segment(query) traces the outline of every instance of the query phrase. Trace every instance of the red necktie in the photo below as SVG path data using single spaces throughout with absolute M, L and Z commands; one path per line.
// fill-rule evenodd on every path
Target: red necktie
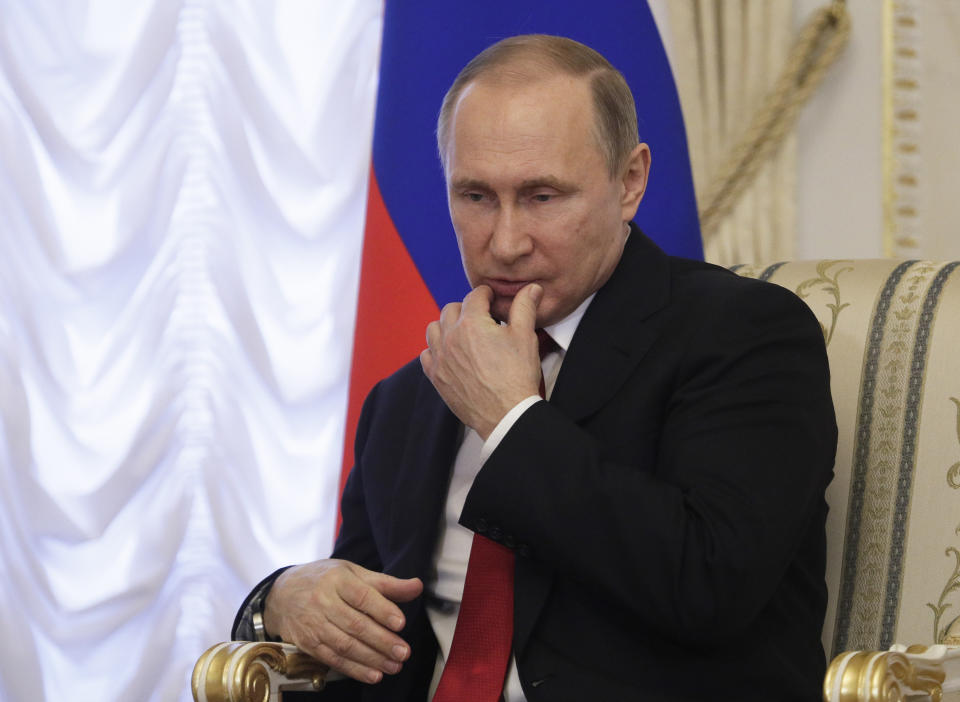
M 463 595 L 450 653 L 445 665 L 433 702 L 496 702 L 501 699 L 511 650 L 513 627 L 513 587 L 515 558 L 511 550 L 475 532 L 469 558 Z M 541 360 L 548 353 L 559 347 L 543 330 L 537 330 Z M 540 393 L 544 397 L 544 382 L 541 376 Z
M 543 329 L 537 329 L 536 333 L 538 340 L 538 349 L 541 362 L 546 355 L 560 348 L 556 341 Z M 545 380 L 542 373 L 539 386 L 539 393 L 542 398 L 546 398 Z

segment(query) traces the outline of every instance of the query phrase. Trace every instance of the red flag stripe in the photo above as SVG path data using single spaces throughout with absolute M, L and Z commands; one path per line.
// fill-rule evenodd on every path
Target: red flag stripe
M 401 239 L 382 199 L 375 171 L 371 168 L 365 233 L 360 274 L 357 315 L 349 389 L 345 443 L 340 483 L 340 495 L 354 460 L 353 450 L 356 428 L 363 401 L 374 385 L 420 353 L 425 346 L 425 326 L 439 317 L 439 310 Z

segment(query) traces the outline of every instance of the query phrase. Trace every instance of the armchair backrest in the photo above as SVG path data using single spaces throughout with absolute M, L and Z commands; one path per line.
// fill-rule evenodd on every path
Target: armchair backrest
M 886 650 L 893 642 L 938 643 L 960 632 L 960 270 L 960 263 L 878 260 L 803 261 L 733 267 L 739 274 L 767 280 L 790 289 L 806 301 L 821 323 L 827 344 L 839 436 L 834 479 L 828 490 L 828 608 L 822 641 L 829 660 L 844 649 Z

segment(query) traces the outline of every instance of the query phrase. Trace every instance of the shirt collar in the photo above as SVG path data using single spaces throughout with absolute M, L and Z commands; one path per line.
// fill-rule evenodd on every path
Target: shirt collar
M 552 325 L 543 328 L 565 353 L 569 346 L 580 322 L 590 304 L 597 293 L 593 293 L 587 298 L 571 313 L 567 317 Z

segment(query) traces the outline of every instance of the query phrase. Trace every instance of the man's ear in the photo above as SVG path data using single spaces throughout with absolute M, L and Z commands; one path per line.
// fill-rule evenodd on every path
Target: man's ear
M 623 221 L 629 221 L 634 217 L 645 192 L 651 165 L 651 153 L 647 144 L 639 143 L 631 152 L 624 167 L 621 183 L 621 204 Z

